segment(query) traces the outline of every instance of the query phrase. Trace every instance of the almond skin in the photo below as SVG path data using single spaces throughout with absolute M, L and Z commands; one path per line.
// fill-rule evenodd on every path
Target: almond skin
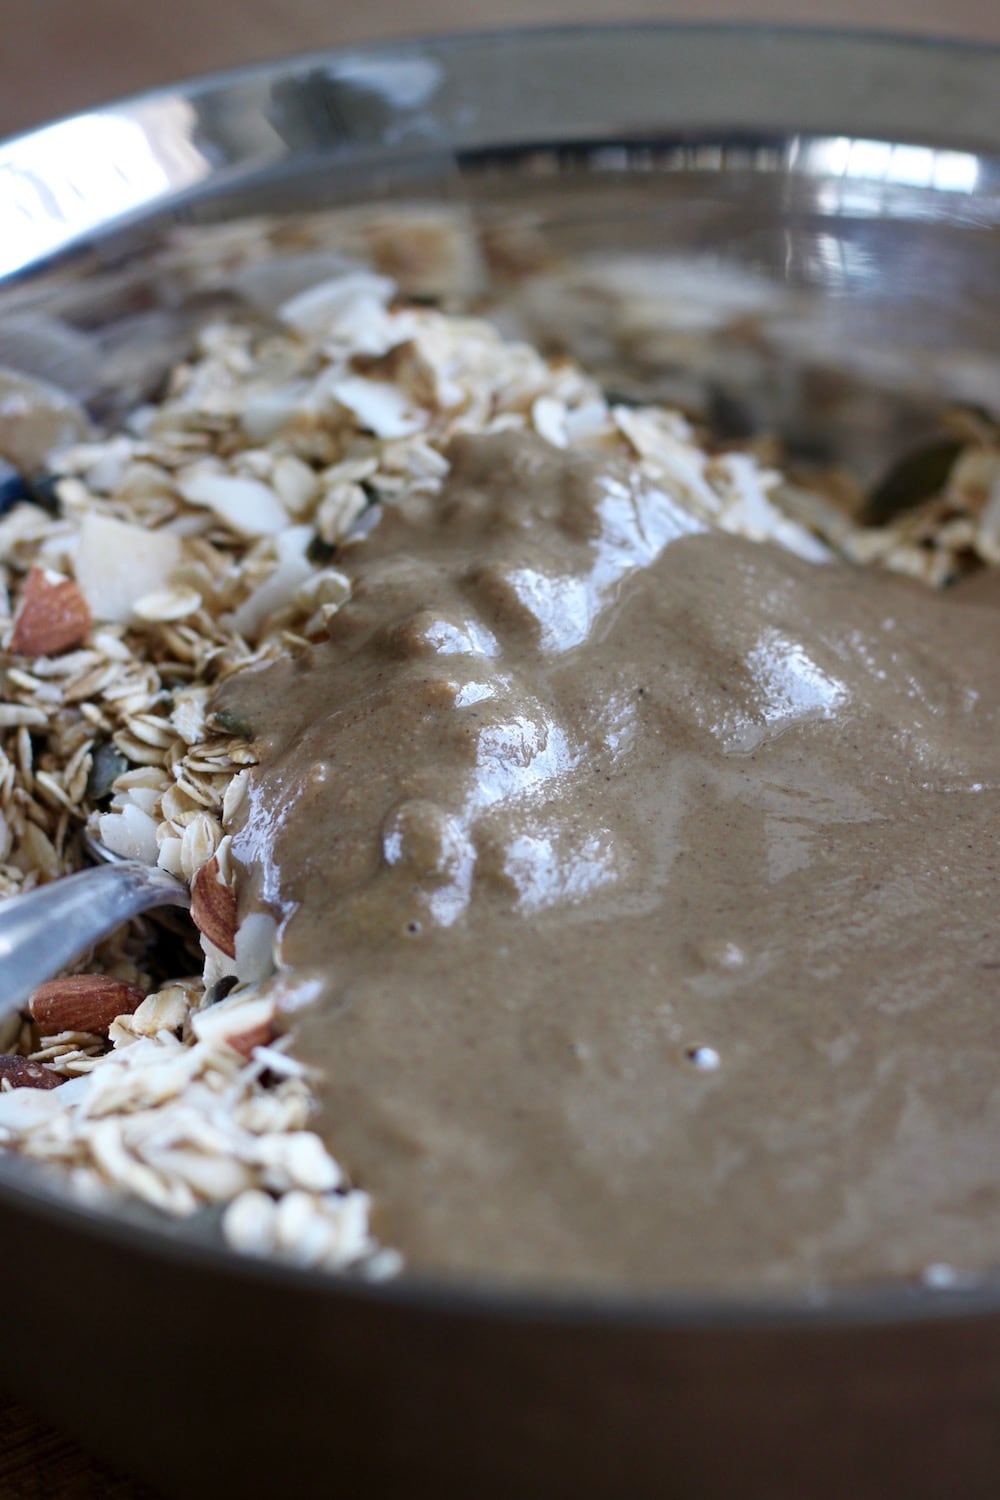
M 47 656 L 57 654 L 77 646 L 86 638 L 91 622 L 90 612 L 81 592 L 74 581 L 35 567 L 30 572 L 24 587 L 9 646 L 10 652 L 30 656 Z
M 266 1046 L 275 1040 L 277 1033 L 273 1022 L 269 1021 L 258 1025 L 242 1033 L 227 1035 L 225 1039 L 228 1046 L 248 1060 L 258 1046 Z
M 131 1014 L 146 997 L 141 989 L 109 975 L 75 975 L 53 980 L 35 990 L 29 1002 L 29 1009 L 41 1035 L 45 1036 L 67 1031 L 106 1034 L 112 1022 L 121 1014 Z
M 214 857 L 198 870 L 191 885 L 191 914 L 196 926 L 220 951 L 230 958 L 235 958 L 235 938 L 237 927 L 237 907 L 235 891 L 220 882 L 218 861 Z
M 63 1077 L 44 1065 L 19 1056 L 1 1055 L 0 1060 L 0 1084 L 6 1083 L 9 1088 L 21 1088 L 54 1089 L 66 1081 Z

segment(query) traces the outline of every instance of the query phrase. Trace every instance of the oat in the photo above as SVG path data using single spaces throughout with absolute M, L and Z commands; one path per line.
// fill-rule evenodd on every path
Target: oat
M 140 596 L 133 605 L 132 613 L 138 619 L 152 624 L 189 618 L 202 606 L 202 596 L 194 587 L 181 587 L 159 590 Z
M 210 321 L 165 383 L 163 400 L 132 414 L 121 432 L 97 437 L 76 420 L 53 463 L 60 514 L 24 502 L 0 519 L 0 638 L 26 649 L 0 659 L 0 897 L 77 868 L 86 825 L 113 851 L 156 864 L 193 884 L 205 958 L 202 975 L 153 983 L 147 927 L 140 922 L 106 942 L 88 963 L 137 1006 L 100 1019 L 108 1032 L 63 1030 L 42 1038 L 28 1017 L 0 1023 L 0 1143 L 63 1171 L 69 1188 L 88 1201 L 126 1192 L 171 1215 L 224 1204 L 223 1231 L 236 1249 L 330 1269 L 356 1265 L 374 1279 L 396 1273 L 400 1258 L 371 1239 L 367 1195 L 352 1188 L 309 1125 L 313 1107 L 308 1077 L 274 1023 L 285 977 L 273 979 L 274 920 L 251 912 L 236 931 L 226 829 L 238 811 L 254 756 L 248 726 L 213 722 L 208 708 L 214 687 L 241 666 L 322 637 L 351 592 L 345 547 L 362 543 L 384 506 L 440 489 L 455 433 L 533 429 L 549 442 L 627 459 L 702 525 L 775 541 L 816 562 L 836 553 L 943 584 L 974 559 L 1000 563 L 1000 457 L 989 425 L 972 430 L 941 495 L 884 529 L 860 529 L 829 495 L 801 488 L 750 454 L 709 455 L 684 416 L 662 407 L 612 403 L 580 366 L 503 337 L 489 322 L 397 300 L 397 276 L 407 294 L 465 306 L 482 282 L 482 258 L 517 285 L 533 327 L 576 321 L 584 332 L 595 305 L 609 309 L 619 347 L 650 366 L 676 356 L 684 341 L 669 320 L 740 319 L 760 305 L 757 283 L 706 290 L 679 267 L 632 281 L 611 269 L 601 283 L 555 286 L 549 257 L 527 229 L 512 238 L 484 232 L 482 244 L 446 215 L 416 211 L 401 236 L 391 217 L 352 221 L 343 251 L 374 262 L 375 272 L 324 250 L 307 230 L 256 223 L 215 230 L 166 267 L 178 294 L 224 285 L 267 314 L 266 326 Z M 57 645 L 24 631 L 40 576 L 74 605 Z M 282 269 L 253 256 L 302 236 Z M 217 1005 L 208 1000 L 220 980 L 237 987 Z M 593 333 L 595 367 L 609 353 Z M 9 1086 L 35 1079 L 59 1089 Z

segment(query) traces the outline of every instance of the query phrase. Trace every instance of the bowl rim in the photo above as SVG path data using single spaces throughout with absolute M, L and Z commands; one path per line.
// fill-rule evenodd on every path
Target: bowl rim
M 839 26 L 835 24 L 732 19 L 698 20 L 638 17 L 624 20 L 609 19 L 492 26 L 406 32 L 399 36 L 294 51 L 229 67 L 194 71 L 168 82 L 110 96 L 93 105 L 49 118 L 38 124 L 0 136 L 0 149 L 33 138 L 46 129 L 84 117 L 211 91 L 219 87 L 316 66 L 324 61 L 368 60 L 379 61 L 430 46 L 453 54 L 469 48 L 512 40 L 526 41 L 589 37 L 623 37 L 630 34 L 671 35 L 687 38 L 740 36 L 791 41 L 832 41 L 907 49 L 917 53 L 940 52 L 946 54 L 976 56 L 988 51 L 1000 59 L 1000 37 L 995 41 L 935 32 L 910 32 L 892 27 Z
M 720 1294 L 666 1287 L 661 1291 L 554 1289 L 549 1286 L 407 1271 L 382 1283 L 244 1255 L 215 1240 L 203 1243 L 169 1220 L 160 1227 L 153 1214 L 90 1208 L 61 1191 L 43 1169 L 0 1149 L 0 1217 L 13 1214 L 104 1243 L 109 1251 L 172 1261 L 198 1272 L 387 1308 L 519 1322 L 669 1330 L 791 1330 L 803 1332 L 866 1327 L 900 1327 L 1000 1314 L 1000 1271 L 945 1286 L 895 1281 Z M 0 139 L 0 165 L 53 128 L 89 117 L 125 114 L 180 99 L 191 100 L 253 80 L 277 79 L 326 64 L 356 62 L 376 63 L 419 55 L 425 47 L 450 60 L 468 49 L 496 43 L 639 37 L 651 34 L 710 40 L 729 36 L 822 45 L 834 39 L 883 53 L 889 49 L 923 55 L 1000 59 L 1000 42 L 890 29 L 744 21 L 673 21 L 641 19 L 463 29 L 311 50 L 187 76 L 174 82 L 123 95 Z M 43 269 L 125 222 L 140 224 L 180 199 L 170 192 L 126 216 L 108 218 L 99 229 L 77 233 L 53 254 L 40 255 L 11 274 L 0 274 L 0 288 Z
M 69 132 L 96 120 L 146 126 L 164 122 L 172 106 L 235 96 L 244 89 L 288 80 L 326 68 L 355 68 L 417 59 L 459 62 L 464 54 L 511 45 L 523 47 L 584 43 L 612 46 L 646 38 L 674 39 L 680 45 L 744 40 L 768 47 L 820 50 L 833 44 L 850 49 L 853 62 L 868 67 L 873 55 L 916 63 L 941 58 L 971 69 L 996 68 L 1000 42 L 890 29 L 744 21 L 660 20 L 645 18 L 412 33 L 403 37 L 303 51 L 223 69 L 196 72 L 169 83 L 119 96 L 0 138 L 0 211 L 24 212 L 16 194 L 3 194 L 5 176 L 45 183 L 32 160 L 37 151 L 47 167 L 58 163 Z M 208 171 L 185 178 L 181 172 L 161 189 L 132 196 L 121 207 L 90 217 L 81 209 L 88 185 L 67 181 L 77 201 L 66 214 L 64 205 L 48 205 L 38 217 L 48 221 L 51 243 L 10 263 L 0 256 L 0 288 L 30 277 L 118 233 L 237 186 L 259 182 L 288 159 L 280 155 L 257 157 L 249 149 L 207 164 Z M 995 163 L 1000 178 L 1000 118 L 989 112 L 989 144 L 959 133 L 937 142 L 942 148 L 965 150 Z M 822 137 L 832 132 L 777 120 L 768 128 L 750 127 L 748 137 Z M 445 138 L 407 143 L 398 150 L 406 160 L 450 148 Z M 932 144 L 947 114 L 924 136 L 909 133 L 861 138 Z M 710 133 L 714 142 L 727 137 L 724 119 Z M 452 146 L 458 156 L 477 149 L 453 139 Z M 184 138 L 175 124 L 172 145 Z M 212 140 L 212 149 L 225 151 L 219 140 Z M 838 134 L 857 129 L 845 122 Z
M 69 1197 L 42 1167 L 0 1154 L 0 1226 L 10 1212 L 68 1234 L 103 1243 L 111 1255 L 129 1253 L 153 1262 L 167 1260 L 176 1268 L 269 1288 L 356 1302 L 374 1308 L 521 1324 L 672 1331 L 790 1333 L 904 1328 L 1000 1316 L 1000 1277 L 991 1276 L 940 1287 L 892 1280 L 855 1285 L 729 1293 L 665 1287 L 663 1291 L 575 1287 L 560 1290 L 547 1285 L 408 1270 L 385 1280 L 368 1280 L 354 1271 L 329 1272 L 273 1258 L 249 1256 L 225 1245 L 217 1233 L 194 1235 L 187 1221 L 157 1221 L 154 1211 L 122 1201 L 122 1216 L 116 1218 L 113 1201 L 97 1210 Z

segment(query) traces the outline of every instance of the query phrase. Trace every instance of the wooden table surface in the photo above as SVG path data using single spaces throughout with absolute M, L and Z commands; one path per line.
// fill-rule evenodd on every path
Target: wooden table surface
M 773 20 L 809 24 L 870 26 L 1000 41 L 999 0 L 881 0 L 877 7 L 864 0 L 629 0 L 621 7 L 612 0 L 466 0 L 460 10 L 455 0 L 420 0 L 419 6 L 400 0 L 173 0 L 159 7 L 121 0 L 0 0 L 3 43 L 0 53 L 0 134 L 6 134 L 112 97 L 183 76 L 316 47 L 436 30 L 593 19 L 640 18 Z M 0 1500 L 145 1500 L 148 1493 L 94 1461 L 72 1442 L 55 1433 L 18 1404 L 0 1399 Z

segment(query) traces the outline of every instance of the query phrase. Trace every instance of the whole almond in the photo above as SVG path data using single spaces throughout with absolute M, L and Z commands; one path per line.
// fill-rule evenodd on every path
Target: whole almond
M 235 892 L 220 881 L 218 859 L 212 858 L 197 871 L 191 886 L 191 915 L 197 927 L 220 951 L 230 958 L 235 958 L 235 938 L 237 927 L 237 906 Z
M 35 566 L 29 574 L 23 590 L 9 646 L 10 652 L 33 656 L 55 655 L 78 645 L 85 639 L 90 627 L 91 619 L 87 604 L 76 583 L 70 579 Z
M 68 1031 L 106 1034 L 111 1024 L 118 1016 L 133 1013 L 146 996 L 142 990 L 112 976 L 96 974 L 68 976 L 51 981 L 35 990 L 29 1002 L 30 1012 L 42 1036 Z
M 0 1055 L 0 1084 L 12 1089 L 23 1088 L 54 1089 L 66 1081 L 63 1077 L 44 1065 L 19 1056 Z

